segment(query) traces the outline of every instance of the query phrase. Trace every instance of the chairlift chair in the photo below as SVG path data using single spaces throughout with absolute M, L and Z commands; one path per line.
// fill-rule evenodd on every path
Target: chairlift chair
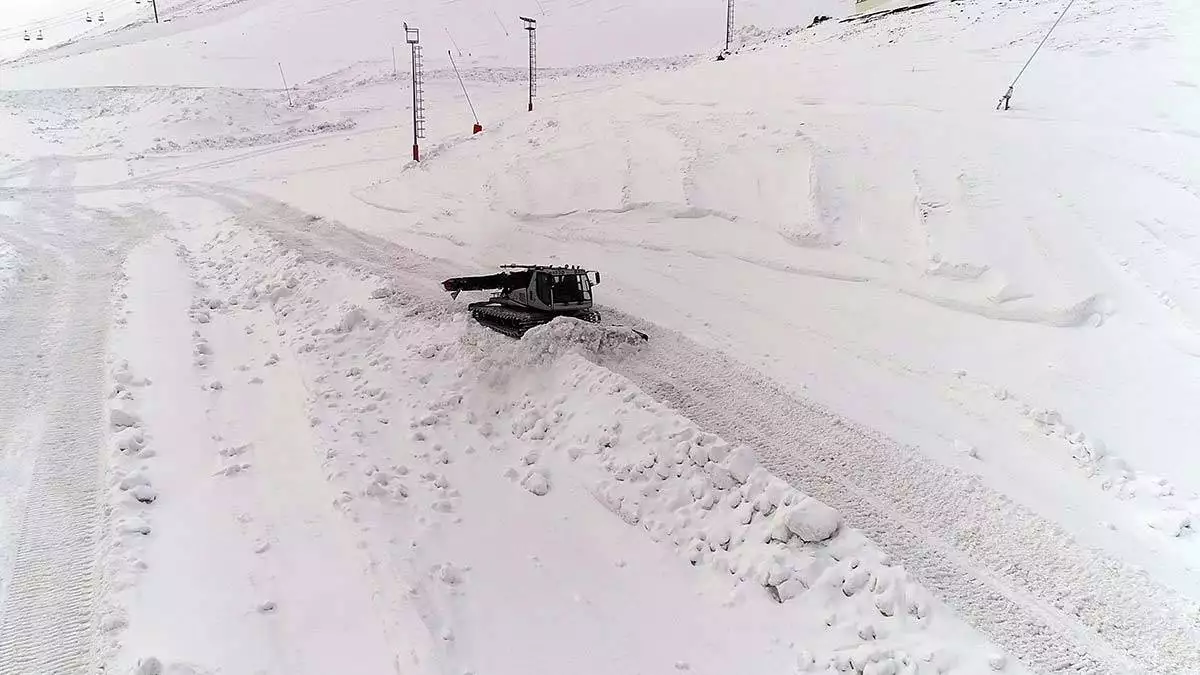
M 86 16 L 85 21 L 90 23 L 94 21 L 93 20 L 90 14 L 90 12 L 88 12 Z
M 98 21 L 100 22 L 104 22 L 105 21 L 103 12 L 100 12 L 98 17 Z
M 40 29 L 39 28 L 36 38 L 37 40 L 41 41 L 44 39 L 42 30 Z
M 24 31 L 24 40 L 26 41 L 30 41 L 31 39 L 30 35 L 28 31 Z

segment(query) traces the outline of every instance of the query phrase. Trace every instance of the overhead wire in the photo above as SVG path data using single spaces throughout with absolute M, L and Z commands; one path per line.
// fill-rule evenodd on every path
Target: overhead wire
M 91 15 L 93 24 L 100 23 L 98 19 L 101 13 L 112 14 L 118 10 L 131 10 L 127 12 L 121 11 L 119 16 L 106 17 L 106 21 L 111 20 L 122 20 L 131 14 L 140 13 L 143 4 L 147 15 L 151 15 L 150 0 L 145 0 L 139 5 L 132 0 L 101 0 L 81 8 L 53 15 L 43 19 L 32 20 L 22 24 L 0 27 L 0 40 L 14 38 L 22 39 L 27 30 L 32 36 L 38 30 L 49 31 L 87 23 L 87 17 Z

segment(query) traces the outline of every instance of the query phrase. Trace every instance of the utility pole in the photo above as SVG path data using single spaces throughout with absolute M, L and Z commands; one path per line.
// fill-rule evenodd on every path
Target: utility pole
M 419 139 L 425 138 L 425 122 L 422 87 L 423 83 L 421 49 L 419 42 L 419 29 L 410 27 L 404 22 L 405 36 L 406 42 L 411 46 L 412 62 L 413 112 L 413 161 L 420 161 L 419 146 Z
M 525 17 L 519 17 L 524 24 L 524 28 L 528 31 L 529 39 L 529 94 L 528 109 L 531 113 L 534 109 L 534 98 L 536 94 L 537 79 L 536 78 L 536 20 Z
M 156 0 L 150 0 L 151 2 L 154 14 L 155 22 L 157 25 L 159 22 L 159 17 L 157 9 Z

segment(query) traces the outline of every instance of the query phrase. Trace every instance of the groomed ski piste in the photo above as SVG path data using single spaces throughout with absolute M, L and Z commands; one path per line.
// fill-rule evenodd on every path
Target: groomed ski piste
M 1200 456 L 1190 449 L 1200 429 L 1200 280 L 1194 229 L 1200 221 L 1200 10 L 1181 0 L 1076 0 L 1016 88 L 1010 111 L 995 103 L 1067 3 L 1038 0 L 967 0 L 857 18 L 849 2 L 738 3 L 731 52 L 722 62 L 726 3 L 425 0 L 402 9 L 381 1 L 161 1 L 157 25 L 142 4 L 69 2 L 20 9 L 0 37 L 0 417 L 0 674 L 659 674 L 1200 672 Z M 511 263 L 581 264 L 604 275 L 595 292 L 606 326 L 559 319 L 514 340 L 479 326 L 440 281 Z M 407 23 L 421 27 L 428 135 L 414 163 Z M 539 78 L 534 112 L 526 111 L 528 46 L 518 16 L 537 17 Z

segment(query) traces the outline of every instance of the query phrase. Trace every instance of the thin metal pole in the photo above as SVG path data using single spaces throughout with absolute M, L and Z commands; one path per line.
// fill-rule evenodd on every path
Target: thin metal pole
M 479 120 L 468 93 L 460 73 L 457 67 L 450 50 L 448 50 L 448 55 L 450 58 L 451 62 L 461 86 L 476 124 L 478 124 Z
M 292 98 L 290 89 L 287 84 L 281 62 L 278 63 L 279 70 L 285 91 L 287 94 L 289 102 L 289 107 L 293 106 Z
M 1037 56 L 1046 40 L 1050 40 L 1050 35 L 1058 26 L 1062 22 L 1062 18 L 1067 16 L 1067 12 L 1071 6 L 1075 4 L 1075 0 L 1067 0 L 1067 6 L 1062 8 L 1062 13 L 1058 17 L 1042 39 L 1042 42 L 1038 42 L 1038 46 L 1026 61 L 1024 66 L 1021 66 L 1021 72 L 1017 73 L 1013 80 L 1013 84 L 1008 85 L 1008 89 L 1013 89 L 1016 84 L 1016 80 L 1019 80 L 1033 61 L 1033 56 Z
M 391 52 L 393 64 L 393 78 L 398 77 L 398 71 L 397 67 L 396 54 L 394 44 L 391 47 Z
M 154 14 L 156 24 L 159 23 L 159 17 L 157 9 L 156 0 L 151 0 L 151 2 Z

